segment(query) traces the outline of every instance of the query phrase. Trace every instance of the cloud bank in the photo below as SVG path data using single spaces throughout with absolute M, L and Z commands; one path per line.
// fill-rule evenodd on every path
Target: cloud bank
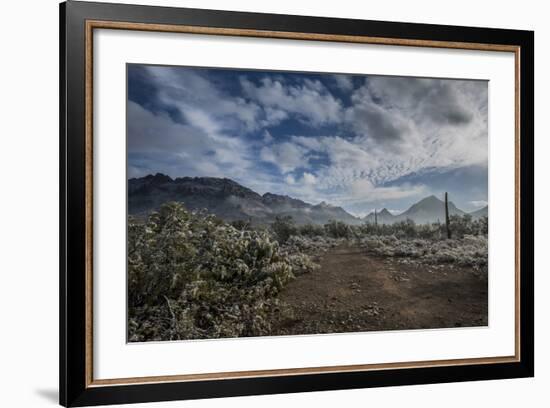
M 487 201 L 488 114 L 488 87 L 486 81 L 477 81 L 358 75 L 311 74 L 135 65 L 128 65 L 128 160 L 129 178 L 161 171 L 172 176 L 210 176 L 231 178 L 259 192 L 283 193 L 314 203 L 326 201 L 339 205 L 356 214 L 362 214 L 376 207 L 401 208 L 428 194 L 450 191 L 456 204 L 470 211 Z

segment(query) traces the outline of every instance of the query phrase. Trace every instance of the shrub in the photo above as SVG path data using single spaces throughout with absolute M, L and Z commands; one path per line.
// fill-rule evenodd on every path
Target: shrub
M 484 217 L 474 220 L 472 219 L 471 215 L 467 214 L 462 216 L 457 216 L 455 215 L 450 217 L 450 227 L 454 237 L 461 238 L 467 235 L 488 235 L 488 218 Z
M 310 224 L 306 224 L 301 226 L 297 228 L 297 234 L 302 236 L 313 237 L 324 236 L 325 234 L 325 229 L 324 227 L 320 225 Z
M 276 216 L 275 221 L 271 224 L 271 228 L 275 235 L 279 243 L 283 243 L 287 241 L 292 235 L 296 235 L 298 231 L 293 220 L 292 216 Z
M 407 258 L 421 262 L 431 264 L 440 264 L 451 263 L 462 266 L 469 266 L 479 269 L 486 270 L 488 261 L 488 252 L 487 237 L 482 235 L 478 236 L 466 235 L 460 239 L 446 239 L 437 241 L 422 239 L 399 239 L 394 236 L 388 236 L 370 237 L 362 241 L 362 245 L 367 251 L 376 255 L 387 257 L 398 257 Z
M 304 274 L 309 273 L 319 268 L 319 265 L 312 261 L 311 257 L 309 255 L 299 252 L 294 253 L 290 253 L 288 256 L 288 260 L 292 266 L 292 271 L 295 276 L 298 276 Z
M 141 224 L 130 218 L 128 230 L 128 270 L 129 336 L 131 341 L 160 340 L 238 336 L 253 336 L 269 332 L 270 325 L 281 311 L 276 297 L 278 293 L 293 276 L 291 263 L 281 251 L 278 243 L 265 231 L 239 230 L 204 212 L 189 212 L 179 203 L 170 203 L 162 206 L 158 212 L 151 214 L 146 222 Z
M 251 221 L 249 220 L 235 220 L 230 223 L 232 226 L 238 230 L 243 231 L 251 228 Z
M 351 226 L 345 223 L 340 221 L 330 220 L 324 227 L 326 234 L 331 237 L 336 238 L 350 238 L 352 235 L 352 230 Z
M 428 224 L 415 224 L 411 219 L 390 224 L 380 224 L 376 225 L 368 223 L 358 226 L 352 226 L 355 235 L 360 238 L 368 236 L 395 236 L 400 239 L 411 238 L 418 238 L 434 240 L 446 239 L 446 225 L 439 222 Z M 486 216 L 479 219 L 473 220 L 469 213 L 462 216 L 456 215 L 450 216 L 450 225 L 453 238 L 461 238 L 467 235 L 488 235 L 488 220 Z

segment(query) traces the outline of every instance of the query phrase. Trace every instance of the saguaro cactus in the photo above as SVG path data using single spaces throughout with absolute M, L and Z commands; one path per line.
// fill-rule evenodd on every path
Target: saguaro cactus
M 451 239 L 451 232 L 449 219 L 448 200 L 448 194 L 449 193 L 445 192 L 445 220 L 447 236 L 447 239 Z

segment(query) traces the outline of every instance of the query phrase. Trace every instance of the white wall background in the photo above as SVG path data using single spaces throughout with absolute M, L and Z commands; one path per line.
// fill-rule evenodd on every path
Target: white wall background
M 2 6 L 2 23 L 0 27 L 0 261 L 0 406 L 40 408 L 57 405 L 58 357 L 58 38 L 58 0 L 27 0 L 23 2 L 5 2 Z M 550 34 L 545 3 L 533 0 L 495 1 L 464 0 L 452 3 L 433 0 L 364 2 L 349 0 L 330 1 L 282 0 L 262 2 L 250 0 L 192 0 L 141 0 L 136 3 L 338 17 L 526 29 L 535 30 L 536 34 L 536 106 L 536 206 L 540 209 L 550 198 L 545 175 L 550 173 L 550 161 L 546 156 L 550 148 L 547 136 L 550 128 L 545 118 L 547 107 L 545 91 L 550 91 L 550 57 L 549 52 Z M 538 217 L 536 228 L 536 379 L 495 381 L 267 396 L 140 405 L 150 407 L 250 407 L 355 406 L 462 407 L 466 406 L 531 407 L 547 407 L 550 378 L 550 331 L 546 314 L 550 308 L 548 263 L 544 257 L 546 232 L 550 227 L 549 219 Z

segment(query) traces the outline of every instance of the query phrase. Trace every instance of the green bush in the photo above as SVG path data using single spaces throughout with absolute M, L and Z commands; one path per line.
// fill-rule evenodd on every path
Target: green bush
M 467 235 L 488 235 L 488 218 L 484 217 L 474 220 L 472 219 L 471 215 L 467 214 L 462 216 L 458 216 L 454 215 L 450 217 L 450 228 L 454 237 L 461 238 Z
M 362 245 L 368 253 L 386 257 L 395 257 L 406 258 L 410 261 L 413 260 L 423 263 L 440 265 L 450 263 L 462 266 L 468 266 L 478 270 L 487 271 L 488 257 L 488 241 L 486 236 L 480 235 L 479 236 L 467 235 L 459 239 L 445 239 L 436 241 L 424 239 L 400 239 L 393 235 L 391 236 L 375 236 L 369 237 L 363 240 Z
M 406 220 L 390 224 L 379 224 L 377 225 L 368 223 L 358 226 L 351 226 L 356 237 L 377 236 L 394 236 L 401 239 L 411 239 L 418 238 L 436 240 L 446 239 L 446 227 L 444 223 L 416 224 L 411 220 Z M 456 215 L 450 216 L 450 226 L 453 238 L 461 238 L 467 235 L 483 236 L 488 234 L 488 217 L 483 217 L 475 220 L 468 214 L 460 216 Z
M 169 203 L 162 206 L 158 212 L 151 214 L 146 222 L 141 224 L 130 218 L 128 229 L 128 271 L 129 337 L 131 341 L 161 340 L 245 336 L 253 336 L 268 333 L 272 322 L 280 312 L 280 305 L 276 298 L 278 293 L 293 276 L 291 263 L 281 251 L 277 242 L 265 231 L 240 230 L 206 213 L 188 211 L 179 203 Z
M 351 238 L 353 232 L 351 226 L 345 223 L 340 221 L 330 220 L 324 227 L 327 235 L 333 238 Z
M 310 224 L 306 224 L 299 227 L 298 226 L 297 234 L 303 236 L 309 237 L 313 237 L 324 236 L 325 234 L 325 228 L 321 225 Z
M 282 244 L 288 240 L 292 236 L 297 234 L 298 230 L 296 226 L 292 217 L 293 216 L 276 216 L 275 221 L 271 224 L 271 228 L 278 242 Z
M 236 221 L 232 221 L 230 224 L 238 230 L 243 231 L 251 228 L 251 221 L 249 220 L 234 220 Z

